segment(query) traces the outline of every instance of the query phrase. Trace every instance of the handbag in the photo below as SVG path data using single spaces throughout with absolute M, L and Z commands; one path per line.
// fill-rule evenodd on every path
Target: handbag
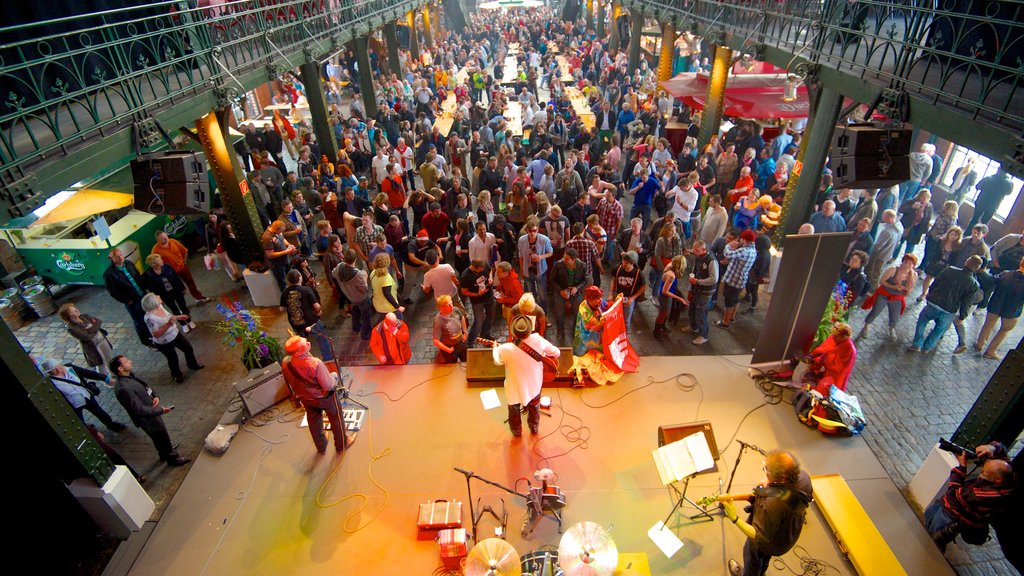
M 50 375 L 51 380 L 56 380 L 68 383 L 85 389 L 93 396 L 97 396 L 102 392 L 96 383 L 86 379 L 82 378 L 79 383 L 71 380 L 57 377 Z
M 207 253 L 203 257 L 205 267 L 209 270 L 214 270 L 216 265 L 216 259 L 213 254 Z

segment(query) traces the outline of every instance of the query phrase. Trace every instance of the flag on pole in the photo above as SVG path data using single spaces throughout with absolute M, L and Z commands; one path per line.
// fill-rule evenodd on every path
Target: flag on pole
M 629 341 L 626 331 L 621 294 L 609 306 L 601 315 L 605 322 L 602 332 L 603 360 L 610 369 L 623 372 L 638 372 L 639 357 Z

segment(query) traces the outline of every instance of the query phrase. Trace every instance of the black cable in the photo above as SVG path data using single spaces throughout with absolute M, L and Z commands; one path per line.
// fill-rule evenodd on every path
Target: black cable
M 731 437 L 727 443 L 717 445 L 725 447 L 719 452 L 724 453 L 730 447 L 737 436 L 739 431 L 747 417 L 748 417 L 754 412 L 763 407 L 768 405 L 767 401 L 766 401 L 753 408 L 746 413 L 740 421 Z
M 793 548 L 793 552 L 800 562 L 800 572 L 793 569 L 787 564 L 783 558 L 779 557 L 774 558 L 772 563 L 775 570 L 782 570 L 784 569 L 797 576 L 821 576 L 829 573 L 829 568 L 839 574 L 839 569 L 825 561 L 811 557 L 803 547 L 798 545 Z
M 548 463 L 552 460 L 566 455 L 577 449 L 587 449 L 591 431 L 584 423 L 583 419 L 566 411 L 561 402 L 560 391 L 556 389 L 559 400 L 559 404 L 552 404 L 552 408 L 558 407 L 561 413 L 558 425 L 553 431 L 541 436 L 534 442 L 531 451 L 540 458 L 540 462 Z M 574 446 L 563 452 L 547 456 L 538 451 L 539 444 L 545 439 L 557 433 L 561 433 L 564 439 Z M 579 426 L 573 426 L 563 423 L 566 415 L 579 421 Z

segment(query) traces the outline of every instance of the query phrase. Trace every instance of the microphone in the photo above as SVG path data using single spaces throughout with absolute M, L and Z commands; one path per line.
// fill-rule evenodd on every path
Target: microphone
M 463 474 L 468 476 L 472 476 L 474 473 L 470 471 L 467 471 L 463 469 L 458 467 L 454 467 L 454 471 L 455 470 Z
M 737 442 L 744 447 L 758 452 L 763 455 L 766 455 L 766 451 L 757 446 L 743 441 L 737 438 Z

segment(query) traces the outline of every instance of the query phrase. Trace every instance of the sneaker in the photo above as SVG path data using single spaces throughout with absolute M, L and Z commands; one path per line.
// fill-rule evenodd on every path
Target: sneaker
M 188 324 L 188 327 L 192 330 L 193 330 L 197 328 L 196 324 L 194 323 L 195 322 L 190 320 Z
M 184 324 L 180 326 L 182 334 L 183 333 L 186 334 L 190 331 L 188 324 Z
M 695 345 L 702 345 L 708 342 L 708 339 L 703 337 L 704 336 L 699 336 L 691 342 Z
M 191 462 L 191 458 L 177 456 L 167 461 L 167 465 L 174 467 L 181 466 L 187 464 Z
M 917 347 L 913 346 L 906 348 L 906 352 L 911 353 L 916 353 L 921 352 L 921 349 Z
M 203 304 L 206 303 L 210 301 L 210 298 L 204 296 L 204 297 L 199 298 L 195 301 L 199 304 Z
M 865 324 L 861 330 L 855 338 L 855 341 L 860 341 L 869 335 L 869 324 Z
M 890 339 L 892 342 L 896 342 L 898 338 L 897 339 L 897 334 L 895 328 L 890 328 L 889 331 L 889 335 Z
M 741 576 L 742 572 L 742 567 L 735 559 L 730 559 L 728 562 L 728 567 L 730 576 Z
M 983 358 L 993 360 L 1000 360 L 1000 357 L 996 354 L 991 354 L 987 352 L 983 354 Z
M 961 354 L 967 351 L 967 346 L 964 344 L 960 344 L 952 352 L 954 355 Z
M 695 329 L 689 326 L 686 326 L 681 328 L 681 332 L 686 333 L 696 333 Z
M 731 324 L 725 323 L 721 320 L 717 320 L 714 324 L 719 328 L 728 330 L 731 326 Z
M 973 346 L 974 351 L 980 353 L 983 351 L 983 346 L 977 343 L 976 342 Z

